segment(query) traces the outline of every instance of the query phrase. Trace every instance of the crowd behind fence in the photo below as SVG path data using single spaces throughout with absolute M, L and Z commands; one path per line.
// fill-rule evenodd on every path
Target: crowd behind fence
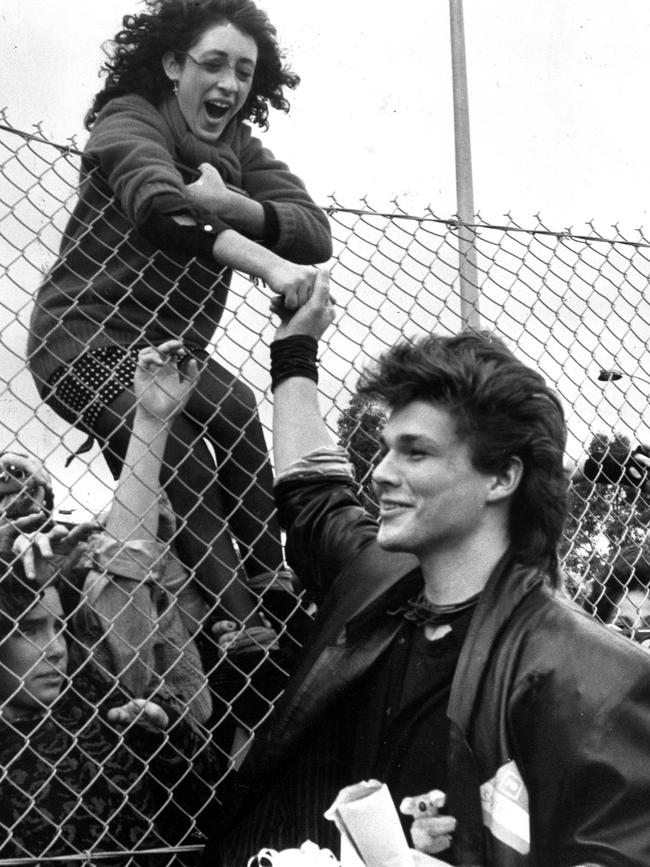
M 646 394 L 650 376 L 648 347 L 650 243 L 640 229 L 635 238 L 623 237 L 615 227 L 603 233 L 591 225 L 578 232 L 548 227 L 540 217 L 523 226 L 507 215 L 499 225 L 477 218 L 469 227 L 475 240 L 481 326 L 504 338 L 520 358 L 536 366 L 560 394 L 567 414 L 570 458 L 577 459 L 587 451 L 616 453 L 623 465 L 639 444 L 650 443 Z M 351 450 L 363 492 L 372 508 L 369 474 L 381 412 L 353 400 L 355 382 L 361 369 L 397 339 L 431 332 L 457 332 L 462 326 L 458 285 L 459 221 L 432 211 L 410 214 L 397 200 L 382 209 L 365 200 L 352 207 L 334 198 L 325 203 L 334 241 L 331 275 L 338 323 L 326 336 L 320 354 L 320 393 L 329 427 Z M 74 144 L 51 143 L 40 134 L 16 131 L 4 116 L 0 132 L 0 242 L 2 269 L 0 328 L 2 391 L 0 395 L 0 450 L 26 453 L 43 462 L 53 476 L 57 518 L 72 524 L 104 509 L 115 486 L 97 447 L 68 461 L 86 437 L 40 403 L 25 361 L 27 329 L 35 291 L 56 256 L 63 231 L 75 201 L 80 155 Z M 646 540 L 649 512 L 640 489 L 583 482 L 574 486 L 562 555 L 569 592 L 603 619 L 614 622 L 633 574 L 642 577 L 639 607 L 650 585 L 650 553 Z M 212 349 L 254 391 L 267 437 L 270 433 L 269 347 L 274 331 L 266 288 L 237 274 Z M 209 723 L 218 732 L 228 719 L 246 723 L 246 740 L 269 712 L 283 678 L 282 664 L 270 690 L 256 684 L 254 668 L 224 679 L 224 659 L 213 649 L 202 647 L 202 657 L 215 695 L 225 679 L 231 692 L 220 695 Z M 294 586 L 280 608 L 266 612 L 297 647 L 313 613 L 313 605 Z M 105 841 L 89 854 L 71 847 L 58 857 L 41 851 L 22 852 L 17 860 L 0 857 L 0 864 L 117 859 L 127 864 L 134 853 L 124 850 L 120 855 Z M 159 864 L 170 861 L 174 852 L 195 851 L 200 844 L 190 820 L 186 838 L 150 851 Z M 253 694 L 253 709 L 238 717 L 238 701 Z M 268 654 L 261 654 L 256 667 L 263 671 Z M 221 777 L 231 772 L 232 761 L 219 772 Z M 260 591 L 263 608 L 267 590 Z

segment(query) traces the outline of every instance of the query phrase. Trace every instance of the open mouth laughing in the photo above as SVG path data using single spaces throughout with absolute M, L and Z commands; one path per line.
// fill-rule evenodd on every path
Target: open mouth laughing
M 224 118 L 232 107 L 229 101 L 217 99 L 209 99 L 204 102 L 206 114 L 211 121 L 218 121 Z

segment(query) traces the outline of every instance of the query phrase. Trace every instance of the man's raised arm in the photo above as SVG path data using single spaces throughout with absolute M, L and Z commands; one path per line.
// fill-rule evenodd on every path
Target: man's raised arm
M 329 291 L 329 272 L 318 270 L 312 294 L 308 302 L 291 316 L 276 305 L 274 310 L 282 319 L 271 348 L 272 387 L 274 392 L 273 443 L 276 476 L 281 476 L 284 471 L 306 455 L 316 450 L 333 446 L 332 438 L 325 423 L 318 403 L 316 359 L 319 339 L 334 319 L 334 310 Z

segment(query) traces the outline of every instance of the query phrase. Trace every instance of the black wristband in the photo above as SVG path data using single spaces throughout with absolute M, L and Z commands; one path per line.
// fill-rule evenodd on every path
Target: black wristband
M 303 377 L 318 383 L 317 353 L 318 349 L 318 343 L 316 339 L 307 335 L 292 335 L 285 338 L 273 341 L 270 346 L 271 354 L 271 388 L 273 392 L 282 381 L 293 377 Z

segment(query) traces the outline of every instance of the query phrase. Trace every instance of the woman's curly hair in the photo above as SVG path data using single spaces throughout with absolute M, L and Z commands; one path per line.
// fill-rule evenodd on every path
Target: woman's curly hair
M 121 29 L 105 50 L 109 58 L 100 70 L 106 77 L 104 88 L 97 93 L 85 119 L 86 128 L 91 129 L 101 109 L 114 97 L 137 93 L 156 105 L 171 88 L 162 66 L 162 56 L 169 51 L 178 52 L 179 61 L 209 27 L 228 22 L 255 41 L 258 49 L 258 59 L 249 96 L 239 116 L 267 129 L 269 106 L 288 113 L 289 103 L 284 94 L 284 87 L 294 89 L 301 80 L 284 62 L 277 40 L 276 30 L 265 13 L 250 0 L 144 0 L 147 13 L 124 16 Z

